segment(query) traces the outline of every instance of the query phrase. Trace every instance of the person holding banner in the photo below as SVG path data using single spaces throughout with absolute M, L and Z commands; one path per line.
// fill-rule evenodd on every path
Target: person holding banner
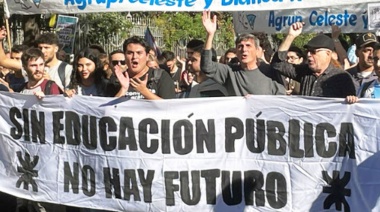
M 36 48 L 28 48 L 22 55 L 21 59 L 23 68 L 27 72 L 28 78 L 28 82 L 24 86 L 20 93 L 23 94 L 34 95 L 41 100 L 45 95 L 59 95 L 61 91 L 57 84 L 54 81 L 45 79 L 44 76 L 45 71 L 44 70 L 45 66 L 44 55 L 40 49 Z M 58 211 L 65 211 L 65 206 L 48 203 L 43 203 L 17 198 L 17 211 Z
M 21 58 L 22 64 L 24 69 L 27 73 L 28 77 L 28 82 L 24 86 L 20 93 L 25 94 L 34 94 L 37 98 L 42 99 L 46 95 L 57 95 L 61 94 L 61 90 L 55 82 L 48 80 L 44 78 L 45 70 L 44 72 L 45 62 L 43 53 L 39 49 L 35 48 L 28 48 L 23 54 Z
M 64 92 L 69 98 L 76 94 L 80 95 L 97 96 L 104 96 L 105 85 L 102 80 L 103 70 L 103 66 L 99 58 L 97 53 L 93 50 L 89 48 L 85 48 L 78 53 L 74 61 L 74 69 L 72 74 L 73 76 L 69 88 Z
M 258 38 L 251 34 L 243 34 L 238 37 L 236 41 L 237 56 L 240 62 L 239 65 L 231 66 L 211 61 L 212 53 L 211 51 L 213 39 L 217 28 L 217 23 L 216 16 L 211 16 L 210 11 L 204 11 L 202 18 L 203 25 L 207 32 L 207 36 L 204 49 L 201 56 L 201 69 L 206 75 L 222 85 L 227 89 L 229 96 L 244 96 L 248 94 L 269 95 L 285 95 L 285 90 L 284 86 L 274 81 L 263 74 L 258 67 L 257 55 L 260 47 Z
M 374 70 L 374 59 L 373 61 L 374 53 L 374 47 L 378 42 L 376 36 L 372 33 L 366 33 L 358 36 L 355 42 L 356 44 L 356 49 L 355 53 L 358 58 L 358 62 L 359 63 L 346 71 L 351 74 L 354 80 L 355 85 L 358 90 L 364 83 L 370 82 L 378 78 Z
M 44 78 L 48 79 L 52 79 L 60 88 L 63 91 L 66 86 L 70 83 L 71 72 L 72 70 L 72 66 L 61 61 L 57 59 L 56 53 L 58 50 L 59 41 L 56 35 L 52 33 L 48 33 L 40 36 L 36 41 L 37 45 L 41 50 L 44 54 L 45 68 Z M 6 37 L 7 32 L 4 26 L 0 30 L 0 65 L 10 69 L 18 70 L 22 70 L 22 64 L 18 60 L 8 58 L 5 54 L 4 49 L 2 42 Z
M 38 48 L 44 53 L 45 67 L 46 72 L 45 77 L 46 79 L 50 79 L 54 81 L 63 91 L 69 86 L 71 79 L 71 75 L 73 67 L 69 64 L 65 62 L 58 59 L 57 57 L 57 53 L 59 50 L 59 39 L 57 35 L 53 33 L 46 33 L 37 37 L 35 42 Z
M 287 54 L 290 47 L 296 37 L 301 34 L 304 23 L 300 22 L 296 22 L 291 25 L 288 34 L 279 47 L 278 52 L 276 52 L 271 63 L 274 69 L 278 71 L 283 75 L 300 82 L 300 95 L 310 96 L 325 97 L 345 98 L 350 95 L 355 95 L 356 92 L 352 77 L 346 72 L 333 66 L 332 61 L 332 53 L 335 49 L 333 40 L 326 35 L 320 34 L 311 39 L 305 46 L 307 53 L 307 64 L 295 65 L 287 62 Z

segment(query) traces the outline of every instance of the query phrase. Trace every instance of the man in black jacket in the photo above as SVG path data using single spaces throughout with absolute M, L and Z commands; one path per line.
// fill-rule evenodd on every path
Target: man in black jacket
M 307 53 L 307 64 L 297 65 L 291 64 L 287 62 L 287 53 L 294 39 L 301 34 L 303 26 L 302 22 L 296 22 L 290 26 L 289 33 L 280 46 L 277 53 L 274 56 L 272 62 L 272 66 L 283 75 L 300 82 L 300 95 L 309 96 L 344 98 L 350 95 L 355 95 L 356 93 L 352 77 L 346 72 L 336 67 L 331 63 L 332 59 L 332 53 L 334 49 L 334 41 L 326 35 L 320 34 L 311 39 L 305 46 Z

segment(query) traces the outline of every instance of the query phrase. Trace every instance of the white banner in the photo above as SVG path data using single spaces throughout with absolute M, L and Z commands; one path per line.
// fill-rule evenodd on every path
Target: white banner
M 8 5 L 9 12 L 12 14 L 45 14 L 49 13 L 66 14 L 87 13 L 108 12 L 131 11 L 202 11 L 208 9 L 214 11 L 254 11 L 278 9 L 290 9 L 313 8 L 324 7 L 338 5 L 348 5 L 357 3 L 357 0 L 342 0 L 338 1 L 322 0 L 317 1 L 313 0 L 5 0 Z M 361 3 L 376 2 L 379 0 L 362 0 Z
M 235 12 L 233 13 L 234 27 L 236 33 L 241 33 L 262 32 L 270 34 L 279 33 L 287 33 L 289 29 L 289 26 L 295 22 L 306 22 L 303 28 L 303 32 L 314 33 L 316 32 L 331 33 L 331 25 L 335 24 L 340 27 L 343 33 L 369 32 L 368 21 L 367 4 L 355 4 L 353 5 L 336 6 L 307 9 L 282 10 L 272 9 L 268 11 L 247 11 Z
M 342 99 L 331 99 L 278 96 L 264 96 L 148 101 L 77 96 L 71 99 L 60 96 L 48 97 L 41 101 L 32 96 L 0 92 L 0 191 L 30 200 L 101 209 L 128 211 L 319 211 L 327 210 L 379 211 L 380 183 L 380 152 L 380 101 L 368 99 L 353 105 L 344 104 Z

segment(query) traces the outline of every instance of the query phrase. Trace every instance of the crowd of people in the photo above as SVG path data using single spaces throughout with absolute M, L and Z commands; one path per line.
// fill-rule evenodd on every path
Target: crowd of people
M 181 59 L 169 50 L 157 56 L 144 39 L 136 36 L 125 39 L 122 48 L 108 54 L 99 46 L 90 46 L 76 53 L 72 64 L 59 60 L 59 39 L 55 33 L 44 33 L 37 38 L 33 47 L 15 44 L 8 55 L 4 50 L 2 42 L 0 42 L 0 90 L 35 96 L 41 100 L 46 95 L 64 95 L 68 97 L 83 95 L 154 100 L 162 99 L 262 95 L 298 95 L 320 97 L 343 98 L 349 103 L 355 103 L 361 98 L 380 98 L 379 78 L 380 74 L 380 46 L 374 33 L 360 34 L 355 41 L 355 61 L 349 61 L 349 57 L 338 38 L 340 29 L 333 25 L 331 37 L 320 33 L 312 38 L 304 47 L 305 51 L 293 45 L 294 39 L 302 33 L 303 23 L 297 22 L 291 25 L 285 38 L 271 58 L 265 58 L 258 37 L 253 34 L 241 34 L 237 37 L 234 48 L 228 49 L 218 62 L 216 52 L 212 47 L 214 36 L 217 29 L 217 18 L 208 11 L 204 11 L 202 18 L 203 25 L 207 34 L 205 41 L 195 39 L 188 42 L 186 59 Z M 76 211 L 72 208 L 36 203 L 19 200 L 18 211 L 43 211 L 44 207 L 53 207 L 55 211 Z M 7 32 L 3 26 L 0 31 L 0 41 L 4 41 Z

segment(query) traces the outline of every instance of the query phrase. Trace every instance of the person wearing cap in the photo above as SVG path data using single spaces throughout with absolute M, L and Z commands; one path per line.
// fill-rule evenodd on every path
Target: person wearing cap
M 363 84 L 374 80 L 378 78 L 374 70 L 373 63 L 373 57 L 374 45 L 378 43 L 376 36 L 372 33 L 365 33 L 358 36 L 356 40 L 356 49 L 355 53 L 359 60 L 357 65 L 347 70 L 347 72 L 351 74 L 354 80 L 355 86 L 358 91 Z
M 376 75 L 378 77 L 372 80 L 373 81 L 363 82 L 359 89 L 357 93 L 357 95 L 354 95 L 346 97 L 346 101 L 349 103 L 355 103 L 359 101 L 359 98 L 371 98 L 380 99 L 380 43 L 376 43 L 373 47 L 373 71 Z
M 292 24 L 286 37 L 279 47 L 278 52 L 276 52 L 271 63 L 274 69 L 278 71 L 283 75 L 300 82 L 300 95 L 321 97 L 344 98 L 350 95 L 355 95 L 355 87 L 351 76 L 346 72 L 332 65 L 332 53 L 334 49 L 334 41 L 326 35 L 320 34 L 311 39 L 305 46 L 307 53 L 306 64 L 297 65 L 288 63 L 287 60 L 287 53 L 292 43 L 297 36 L 301 34 L 303 26 L 303 22 L 297 22 Z
M 253 34 L 244 34 L 239 36 L 235 43 L 237 52 L 236 53 L 239 60 L 239 64 L 229 66 L 227 65 L 212 61 L 212 51 L 211 53 L 213 39 L 217 28 L 216 16 L 211 16 L 210 11 L 204 11 L 202 18 L 203 26 L 207 32 L 207 36 L 204 49 L 201 55 L 201 65 L 200 69 L 205 73 L 207 77 L 211 78 L 222 85 L 226 88 L 229 96 L 246 96 L 247 94 L 264 95 L 285 95 L 285 90 L 284 86 L 274 81 L 266 76 L 259 70 L 257 60 L 257 55 L 259 52 L 259 40 Z

